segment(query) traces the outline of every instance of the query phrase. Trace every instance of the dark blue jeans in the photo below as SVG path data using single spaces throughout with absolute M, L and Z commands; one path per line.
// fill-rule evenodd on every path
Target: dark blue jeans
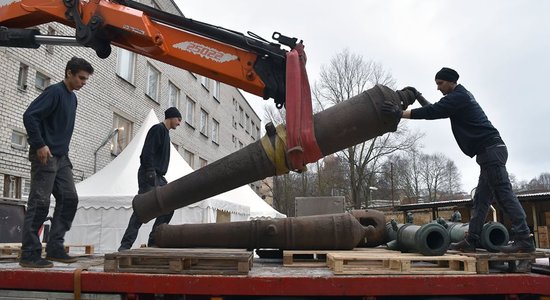
M 123 249 L 130 249 L 135 241 L 139 232 L 139 230 L 142 225 L 137 216 L 135 212 L 133 212 L 130 218 L 128 226 L 121 241 L 119 251 Z M 157 186 L 163 186 L 167 184 L 166 180 L 163 176 L 157 175 L 153 186 L 150 181 L 149 183 L 144 170 L 140 169 L 138 172 L 138 183 L 139 189 L 138 194 L 146 193 L 152 190 Z M 160 225 L 169 223 L 172 217 L 174 212 L 172 212 L 158 217 L 156 218 L 151 231 L 148 241 L 148 246 L 155 246 L 154 236 L 154 232 L 156 228 Z
M 51 228 L 46 250 L 48 252 L 64 251 L 64 235 L 70 228 L 77 210 L 78 198 L 74 182 L 72 170 L 72 165 L 68 156 L 52 157 L 48 159 L 47 165 L 41 165 L 37 158 L 35 153 L 28 155 L 31 162 L 31 178 L 30 191 L 25 216 L 22 233 L 22 259 L 38 258 L 41 254 L 42 246 L 38 235 L 38 231 L 46 219 L 49 211 L 50 201 L 50 196 L 53 194 L 56 200 L 55 210 L 51 222 Z
M 476 156 L 476 162 L 481 166 L 481 171 L 478 182 L 473 201 L 473 215 L 469 224 L 469 232 L 479 236 L 487 215 L 489 206 L 495 198 L 506 217 L 511 220 L 513 236 L 528 236 L 530 232 L 526 220 L 526 215 L 523 209 L 513 191 L 505 165 L 508 157 L 507 147 L 503 144 L 498 144 L 486 148 L 484 151 Z

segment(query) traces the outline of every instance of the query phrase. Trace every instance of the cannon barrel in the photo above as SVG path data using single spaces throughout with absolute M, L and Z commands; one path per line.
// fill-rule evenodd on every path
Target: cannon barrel
M 504 225 L 498 222 L 486 222 L 482 228 L 478 245 L 475 247 L 480 247 L 492 252 L 499 252 L 498 248 L 507 244 L 509 240 L 509 235 L 508 231 Z M 451 222 L 441 220 L 437 222 L 446 227 L 449 232 L 450 238 L 453 243 L 459 242 L 464 239 L 465 235 L 469 229 L 469 223 Z
M 272 127 L 262 139 L 174 181 L 166 185 L 155 189 L 147 193 L 136 195 L 133 200 L 133 208 L 137 215 L 139 220 L 144 223 L 156 217 L 216 195 L 267 177 L 288 173 L 290 169 L 286 160 L 286 133 L 284 125 L 279 125 L 275 131 Z M 406 107 L 415 101 L 415 95 L 409 91 L 394 91 L 385 86 L 377 85 L 369 90 L 318 113 L 313 116 L 314 128 L 314 134 L 322 156 L 328 155 L 391 131 L 395 131 L 399 122 L 399 118 L 383 114 L 381 108 L 385 101 L 391 102 L 396 106 Z
M 390 248 L 397 247 L 397 249 L 403 252 L 418 252 L 427 256 L 439 256 L 444 254 L 447 250 L 450 243 L 450 238 L 448 232 L 442 225 L 435 223 L 429 223 L 421 226 L 412 224 L 398 224 L 394 222 L 389 222 L 386 226 L 387 233 L 390 240 L 389 245 Z M 397 242 L 391 242 L 393 238 Z
M 221 223 L 171 225 L 161 225 L 155 231 L 155 241 L 159 247 L 168 248 L 185 248 L 200 247 L 223 248 L 244 248 L 248 249 L 267 248 L 294 250 L 312 250 L 316 249 L 339 250 L 351 250 L 364 238 L 366 231 L 356 218 L 349 213 L 339 214 L 286 218 L 266 220 L 258 220 Z

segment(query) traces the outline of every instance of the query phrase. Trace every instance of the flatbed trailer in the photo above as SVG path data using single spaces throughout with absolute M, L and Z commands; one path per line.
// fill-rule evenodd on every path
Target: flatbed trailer
M 49 298 L 43 295 L 65 293 L 75 299 L 88 299 L 81 295 L 88 295 L 89 299 L 288 299 L 427 299 L 550 299 L 550 276 L 541 274 L 529 273 L 518 274 L 502 273 L 463 275 L 336 275 L 328 268 L 294 267 L 283 267 L 280 259 L 255 259 L 254 264 L 247 275 L 211 275 L 116 273 L 104 271 L 102 255 L 84 258 L 73 264 L 56 263 L 52 269 L 27 269 L 19 267 L 16 261 L 8 262 L 0 262 L 0 299 L 18 299 L 23 298 L 60 299 L 60 296 Z M 38 292 L 42 293 L 40 297 L 32 296 Z

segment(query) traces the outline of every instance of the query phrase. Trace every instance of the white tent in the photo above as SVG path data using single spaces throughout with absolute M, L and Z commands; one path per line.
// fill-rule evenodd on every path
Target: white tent
M 65 236 L 65 244 L 93 244 L 96 252 L 107 252 L 116 251 L 126 228 L 132 212 L 132 200 L 138 190 L 137 173 L 140 164 L 139 157 L 149 128 L 160 122 L 152 109 L 142 126 L 130 143 L 114 160 L 98 172 L 76 185 L 79 197 L 79 203 L 76 216 L 71 229 Z M 250 186 L 243 186 L 238 188 L 185 207 L 175 211 L 171 224 L 217 222 L 217 215 L 229 215 L 230 221 L 239 221 L 257 218 L 270 218 L 285 217 L 270 206 L 251 190 Z M 172 145 L 169 168 L 165 178 L 170 182 L 192 172 L 192 169 Z M 134 247 L 147 242 L 153 220 L 142 226 Z

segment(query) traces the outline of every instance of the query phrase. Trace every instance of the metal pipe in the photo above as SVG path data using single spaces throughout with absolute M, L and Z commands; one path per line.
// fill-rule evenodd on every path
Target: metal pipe
M 284 144 L 286 133 L 283 125 L 279 125 L 274 133 L 268 134 L 258 141 L 166 185 L 155 189 L 147 193 L 136 195 L 133 200 L 133 208 L 141 222 L 145 223 L 154 218 L 180 208 L 258 180 L 271 176 L 284 174 L 289 172 L 285 159 L 287 149 Z M 380 110 L 386 100 L 397 106 L 406 107 L 414 102 L 415 96 L 411 91 L 394 91 L 385 86 L 378 85 L 352 98 L 314 115 L 314 130 L 316 141 L 324 157 L 325 156 L 397 129 L 399 118 L 383 114 Z M 275 150 L 267 148 L 272 146 Z
M 258 220 L 222 223 L 191 224 L 175 225 L 160 225 L 155 231 L 155 242 L 159 247 L 168 248 L 210 247 L 215 248 L 244 248 L 248 249 L 269 248 L 292 250 L 313 250 L 317 249 L 336 250 L 351 250 L 364 238 L 366 231 L 359 221 L 349 213 L 339 214 L 299 217 L 264 220 Z

